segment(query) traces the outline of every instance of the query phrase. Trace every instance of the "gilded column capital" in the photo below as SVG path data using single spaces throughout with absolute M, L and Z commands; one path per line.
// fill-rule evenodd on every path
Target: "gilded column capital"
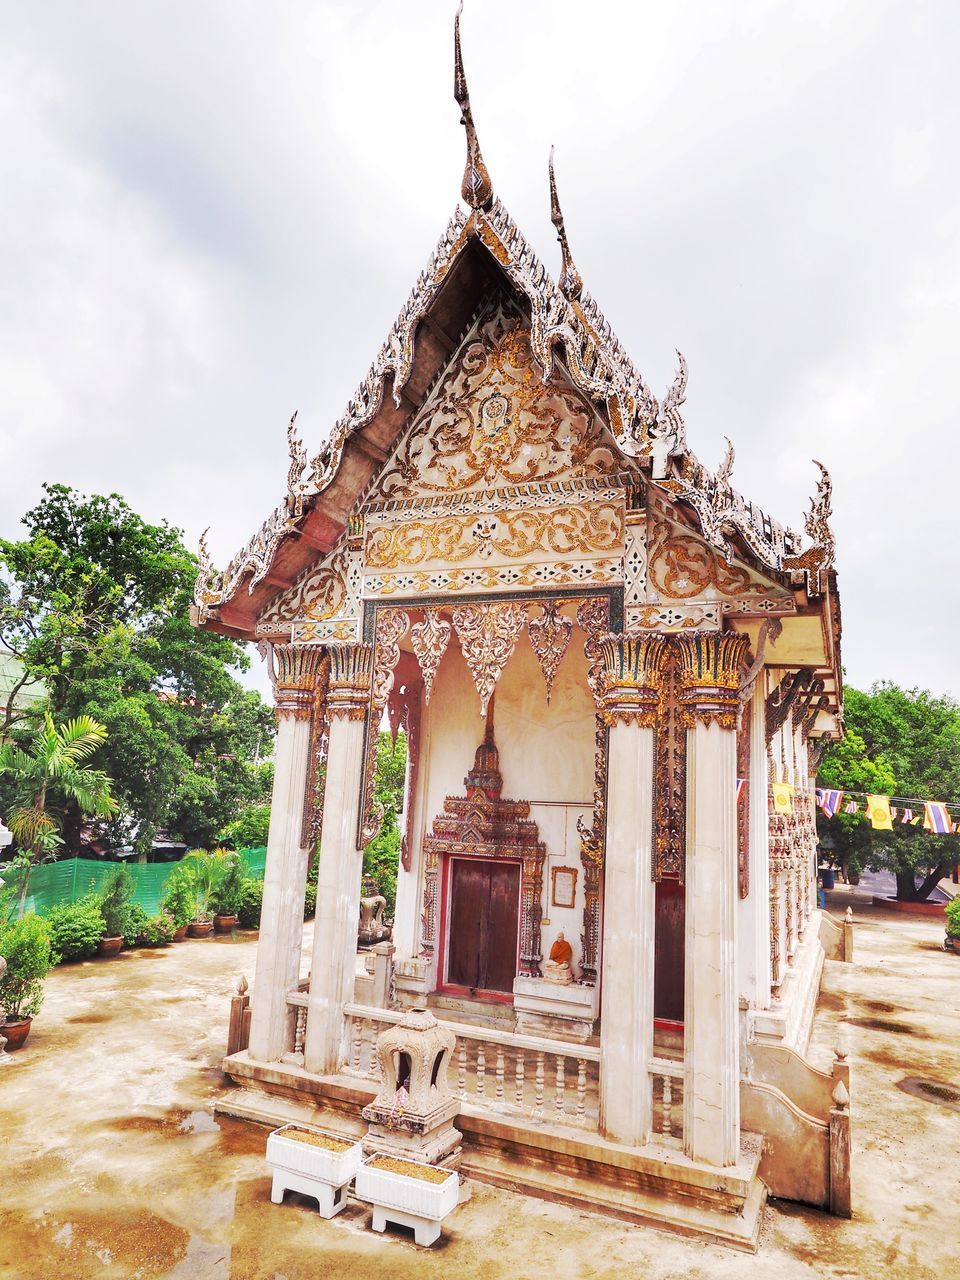
M 660 697 L 662 659 L 667 645 L 666 637 L 655 632 L 636 636 L 609 634 L 600 640 L 599 655 L 603 663 L 598 682 L 598 712 L 606 724 L 633 724 L 649 728 L 655 727 Z
M 367 715 L 371 701 L 373 662 L 373 645 L 364 643 L 345 645 L 331 645 L 328 650 L 330 658 L 330 674 L 327 706 L 330 719 L 362 720 Z
M 312 645 L 277 644 L 269 646 L 267 656 L 268 668 L 274 692 L 277 717 L 302 720 L 311 718 L 323 657 L 323 648 Z
M 730 633 L 708 632 L 679 633 L 675 638 L 680 659 L 681 713 L 684 726 L 688 728 L 699 722 L 708 725 L 714 723 L 727 730 L 737 730 L 741 705 L 739 692 L 750 642 L 748 637 Z

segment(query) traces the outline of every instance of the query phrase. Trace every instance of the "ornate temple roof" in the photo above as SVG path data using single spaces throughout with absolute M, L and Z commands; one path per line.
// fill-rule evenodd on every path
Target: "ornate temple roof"
M 459 205 L 366 374 L 321 448 L 311 458 L 291 422 L 288 429 L 289 466 L 286 497 L 221 573 L 213 567 L 203 535 L 195 597 L 196 621 L 249 639 L 257 616 L 273 596 L 290 586 L 308 563 L 333 548 L 344 534 L 356 502 L 385 461 L 405 424 L 418 412 L 486 295 L 505 284 L 530 308 L 532 350 L 546 383 L 557 362 L 603 416 L 625 461 L 694 515 L 704 539 L 728 558 L 743 551 L 813 599 L 827 593 L 835 546 L 830 526 L 831 482 L 824 466 L 805 524 L 806 544 L 799 533 L 779 525 L 731 487 L 732 446 L 717 473 L 710 472 L 688 448 L 683 410 L 688 368 L 681 353 L 675 380 L 660 399 L 654 396 L 583 283 L 570 252 L 551 156 L 549 170 L 551 213 L 561 247 L 561 274 L 555 283 L 496 195 L 479 147 L 461 56 L 458 15 L 455 30 L 455 92 L 467 138 L 467 155 L 461 191 L 466 210 Z

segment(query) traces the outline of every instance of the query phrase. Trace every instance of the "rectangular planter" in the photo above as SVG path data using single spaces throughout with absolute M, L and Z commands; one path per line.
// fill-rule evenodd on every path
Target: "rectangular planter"
M 378 1158 L 375 1154 L 363 1161 L 356 1173 L 356 1196 L 374 1205 L 373 1229 L 381 1232 L 389 1221 L 413 1227 L 417 1244 L 430 1245 L 439 1237 L 441 1220 L 459 1203 L 459 1175 L 454 1171 L 450 1172 L 442 1183 L 427 1182 L 419 1178 L 375 1167 L 374 1163 Z
M 272 1132 L 267 1139 L 266 1159 L 273 1172 L 271 1201 L 281 1204 L 285 1190 L 293 1190 L 317 1199 L 322 1217 L 331 1217 L 346 1205 L 348 1186 L 358 1170 L 362 1154 L 361 1144 L 357 1142 L 340 1151 L 332 1151 L 285 1136 L 295 1130 L 306 1131 L 338 1142 L 345 1141 L 336 1135 L 302 1124 L 291 1124 Z

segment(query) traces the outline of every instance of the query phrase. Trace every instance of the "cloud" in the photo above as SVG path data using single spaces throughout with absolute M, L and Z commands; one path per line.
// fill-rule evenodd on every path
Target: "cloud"
M 737 445 L 736 484 L 780 520 L 799 527 L 819 457 L 834 471 L 848 679 L 862 684 L 879 677 L 957 689 L 948 637 L 960 621 L 950 588 L 957 528 L 948 489 L 959 462 L 952 372 L 960 337 L 960 178 L 953 160 L 960 107 L 951 58 L 957 21 L 948 3 L 833 2 L 639 5 L 489 1 L 467 5 L 462 28 L 475 115 L 495 188 L 548 265 L 558 263 L 546 192 L 546 155 L 552 142 L 573 251 L 588 285 L 655 391 L 670 383 L 678 345 L 691 363 L 688 418 L 692 446 L 715 465 L 727 433 Z M 452 97 L 452 3 L 129 4 L 105 0 L 93 10 L 63 2 L 10 10 L 0 57 L 0 217 L 0 527 L 9 536 L 45 478 L 122 494 L 149 518 L 171 517 L 193 542 L 207 523 L 219 563 L 239 547 L 283 494 L 285 422 L 295 407 L 309 446 L 322 440 L 364 372 L 457 201 L 464 143 Z

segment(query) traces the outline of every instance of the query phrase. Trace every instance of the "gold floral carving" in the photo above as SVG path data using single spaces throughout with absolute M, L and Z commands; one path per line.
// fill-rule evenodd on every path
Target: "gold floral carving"
M 370 705 L 373 648 L 370 644 L 332 645 L 328 650 L 330 661 L 329 687 L 327 704 L 330 719 L 362 720 L 367 717 Z
M 683 880 L 685 867 L 686 820 L 686 732 L 681 722 L 680 702 L 679 654 L 675 641 L 670 639 L 660 669 L 660 701 L 655 746 L 655 780 L 654 859 L 653 878 L 658 881 L 665 876 Z
M 662 659 L 667 642 L 664 636 L 651 633 L 634 637 L 608 634 L 600 643 L 604 667 L 600 677 L 600 715 L 606 725 L 632 724 L 655 729 L 658 714 Z
M 587 400 L 558 372 L 551 372 L 546 384 L 531 351 L 531 333 L 507 304 L 500 304 L 464 342 L 434 393 L 427 400 L 379 483 L 380 499 L 408 498 L 427 493 L 445 493 L 500 483 L 520 484 L 570 475 L 601 476 L 615 469 L 614 455 L 599 418 Z
M 462 604 L 452 609 L 452 620 L 458 636 L 463 654 L 472 675 L 481 700 L 481 715 L 486 715 L 488 703 L 505 665 L 511 656 L 526 621 L 526 612 L 523 605 L 515 603 Z
M 383 810 L 374 793 L 379 725 L 394 684 L 394 673 L 400 658 L 399 642 L 409 628 L 409 615 L 399 608 L 382 608 L 377 611 L 371 677 L 371 713 L 366 732 L 363 789 L 360 810 L 359 847 L 363 848 L 379 835 L 383 820 Z
M 581 967 L 583 980 L 591 986 L 597 982 L 599 953 L 599 906 L 601 870 L 603 863 L 606 828 L 607 728 L 599 711 L 595 721 L 595 773 L 593 811 L 589 828 L 580 817 L 577 824 L 581 843 L 581 862 L 584 868 L 584 913 L 581 937 L 582 951 Z M 587 661 L 587 680 L 597 705 L 601 702 L 604 665 L 602 649 L 603 638 L 609 632 L 609 601 L 604 597 L 587 599 L 577 609 L 577 622 L 585 634 L 584 651 Z
M 544 675 L 549 705 L 555 676 L 568 647 L 573 628 L 572 620 L 559 613 L 555 600 L 542 603 L 542 613 L 528 621 L 528 632 L 531 645 Z
M 259 620 L 261 624 L 281 622 L 304 617 L 316 620 L 333 618 L 342 612 L 348 596 L 346 581 L 347 567 L 347 550 L 341 546 L 333 555 L 310 568 L 291 588 L 273 600 Z
M 741 702 L 739 691 L 750 641 L 748 637 L 734 634 L 697 632 L 680 634 L 676 638 L 680 660 L 681 702 L 681 719 L 686 728 L 699 722 L 708 725 L 715 723 L 728 730 L 737 730 L 740 720 Z
M 744 568 L 731 564 L 700 538 L 682 532 L 665 520 L 658 520 L 655 525 L 649 553 L 648 581 L 657 593 L 669 599 L 684 600 L 702 596 L 711 589 L 722 595 L 736 598 L 749 595 L 760 600 L 784 600 L 790 594 L 782 589 L 766 587 Z
M 422 621 L 412 627 L 410 634 L 411 646 L 419 664 L 424 683 L 425 702 L 429 704 L 433 685 L 441 661 L 448 646 L 452 629 L 451 624 L 442 618 L 439 609 L 425 609 Z
M 622 581 L 622 563 L 620 559 L 561 560 L 533 563 L 426 570 L 368 575 L 364 580 L 364 591 L 367 598 L 406 597 L 441 593 L 448 594 L 500 591 L 528 587 L 532 588 L 614 584 Z
M 322 648 L 314 646 L 301 646 L 289 644 L 268 645 L 268 668 L 274 691 L 277 716 L 281 718 L 310 719 L 312 715 L 316 688 L 323 656 Z
M 365 554 L 366 571 L 393 569 L 401 565 L 417 565 L 427 561 L 457 563 L 472 557 L 485 559 L 497 554 L 512 559 L 529 557 L 543 550 L 558 556 L 611 553 L 622 549 L 624 534 L 624 511 L 622 502 L 602 500 L 544 510 L 524 510 L 484 516 L 466 515 L 449 515 L 435 519 L 411 520 L 399 526 L 379 529 L 369 534 Z

